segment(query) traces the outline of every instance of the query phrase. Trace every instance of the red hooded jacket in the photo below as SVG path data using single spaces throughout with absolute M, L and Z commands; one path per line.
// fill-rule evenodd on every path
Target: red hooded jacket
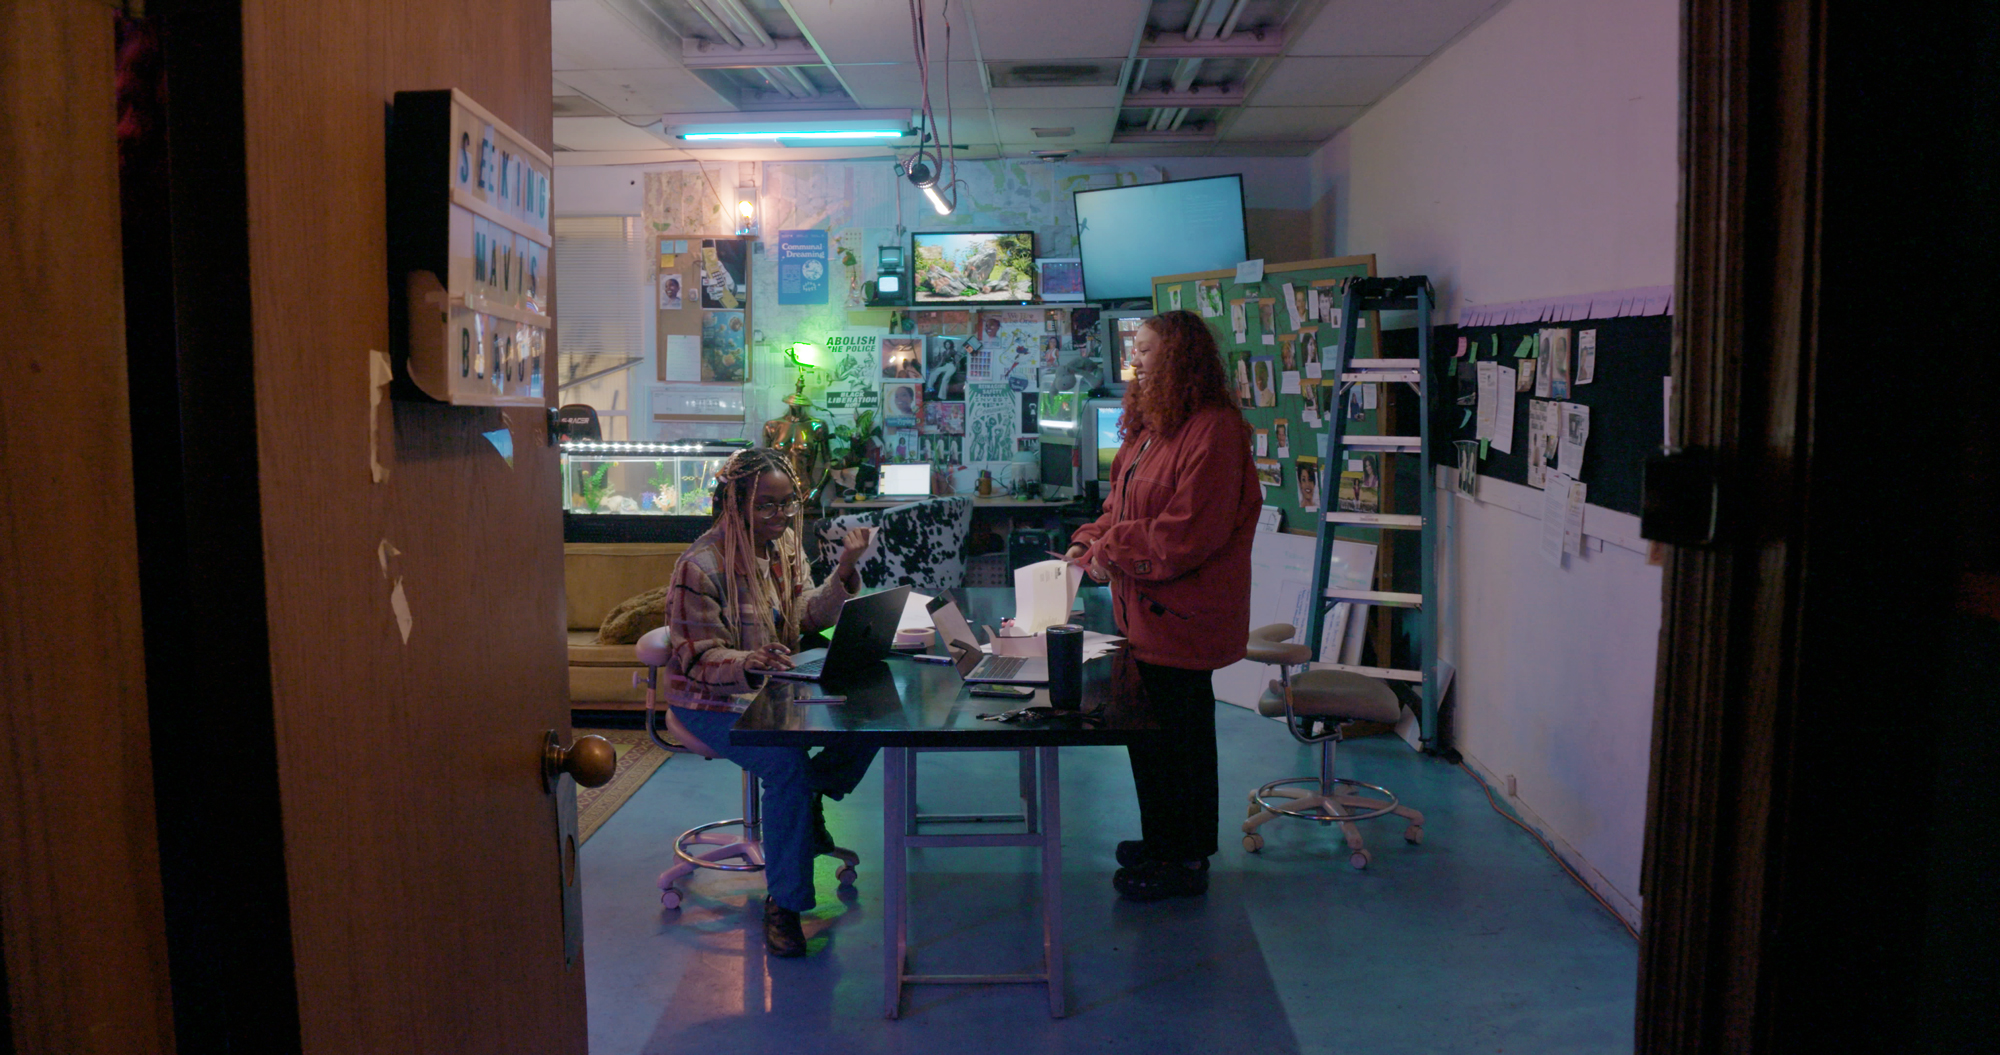
M 1213 407 L 1197 411 L 1171 438 L 1142 430 L 1126 439 L 1112 464 L 1112 486 L 1100 518 L 1078 530 L 1071 541 L 1089 546 L 1087 559 L 1111 570 L 1115 619 L 1140 661 L 1190 670 L 1215 670 L 1245 657 L 1249 618 L 1251 548 L 1262 498 L 1250 452 L 1249 426 L 1234 407 Z

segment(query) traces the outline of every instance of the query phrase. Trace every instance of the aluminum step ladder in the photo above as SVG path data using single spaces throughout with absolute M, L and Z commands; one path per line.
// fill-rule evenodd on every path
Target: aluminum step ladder
M 1333 480 L 1349 454 L 1382 454 L 1384 480 L 1392 479 L 1389 456 L 1415 456 L 1418 460 L 1419 508 L 1417 513 L 1325 511 L 1318 521 L 1312 592 L 1320 601 L 1311 607 L 1307 643 L 1317 649 L 1332 605 L 1348 602 L 1363 621 L 1375 606 L 1406 610 L 1417 621 L 1418 667 L 1410 669 L 1340 663 L 1337 654 L 1313 663 L 1312 668 L 1341 670 L 1415 685 L 1419 700 L 1417 716 L 1422 747 L 1428 751 L 1438 748 L 1438 707 L 1451 673 L 1442 669 L 1438 653 L 1437 493 L 1432 481 L 1433 381 L 1431 377 L 1433 291 L 1426 276 L 1353 279 L 1345 288 L 1334 366 L 1339 385 L 1328 430 L 1327 476 Z M 1332 546 L 1340 526 L 1419 532 L 1420 538 L 1420 593 L 1328 588 Z M 1409 384 L 1420 398 L 1417 435 L 1348 435 L 1346 401 L 1354 384 Z M 1357 322 L 1364 311 L 1413 310 L 1417 316 L 1417 359 L 1355 358 Z

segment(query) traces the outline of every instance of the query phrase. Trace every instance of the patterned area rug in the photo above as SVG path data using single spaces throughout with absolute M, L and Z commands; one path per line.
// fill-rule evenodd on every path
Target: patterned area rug
M 644 730 L 609 730 L 575 729 L 575 736 L 598 735 L 611 742 L 615 749 L 617 760 L 613 778 L 602 787 L 577 789 L 577 799 L 580 843 L 586 841 L 653 776 L 671 755 L 651 740 Z

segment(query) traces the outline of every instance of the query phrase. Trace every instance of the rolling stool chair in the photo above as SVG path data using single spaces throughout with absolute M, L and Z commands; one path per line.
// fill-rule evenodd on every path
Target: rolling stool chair
M 1257 828 L 1280 815 L 1340 824 L 1350 851 L 1349 865 L 1358 870 L 1366 868 L 1371 858 L 1356 823 L 1394 813 L 1410 821 L 1403 837 L 1412 844 L 1422 843 L 1423 814 L 1400 804 L 1396 796 L 1385 788 L 1333 775 L 1335 746 L 1343 739 L 1346 724 L 1355 721 L 1394 723 L 1401 718 L 1401 706 L 1393 691 L 1379 679 L 1346 671 L 1310 670 L 1291 677 L 1289 667 L 1310 661 L 1310 646 L 1288 642 L 1295 629 L 1287 624 L 1275 624 L 1252 630 L 1245 658 L 1279 666 L 1280 678 L 1260 697 L 1258 711 L 1268 717 L 1283 716 L 1294 740 L 1321 746 L 1320 775 L 1271 781 L 1249 794 L 1248 819 L 1242 824 L 1245 850 L 1260 851 L 1265 841 Z M 1364 797 L 1339 790 L 1343 786 L 1376 792 L 1381 798 Z M 1327 731 L 1309 736 L 1314 727 L 1323 725 Z
M 711 822 L 693 827 L 675 838 L 674 851 L 680 861 L 658 878 L 664 908 L 679 909 L 683 895 L 673 884 L 700 869 L 740 872 L 762 871 L 765 866 L 761 841 L 761 803 L 756 777 L 747 770 L 741 771 L 743 815 L 738 818 Z M 664 626 L 644 634 L 634 648 L 639 662 L 647 668 L 645 674 L 633 674 L 635 684 L 643 684 L 646 690 L 646 732 L 664 750 L 713 760 L 719 754 L 691 733 L 675 717 L 671 707 L 656 706 L 658 670 L 670 653 Z M 843 862 L 835 876 L 842 884 L 851 883 L 855 879 L 859 856 L 850 850 L 837 848 L 828 854 Z M 664 710 L 666 731 L 671 740 L 661 735 L 658 716 Z M 741 836 L 733 836 L 721 829 L 741 827 Z

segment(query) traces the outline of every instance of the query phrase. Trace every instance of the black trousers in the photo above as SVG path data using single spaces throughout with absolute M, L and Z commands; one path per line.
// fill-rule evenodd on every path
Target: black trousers
M 1157 744 L 1135 744 L 1128 747 L 1141 819 L 1141 835 L 1150 856 L 1170 860 L 1195 860 L 1216 854 L 1219 805 L 1215 711 L 1211 671 L 1190 670 L 1137 662 L 1151 711 L 1173 735 Z

